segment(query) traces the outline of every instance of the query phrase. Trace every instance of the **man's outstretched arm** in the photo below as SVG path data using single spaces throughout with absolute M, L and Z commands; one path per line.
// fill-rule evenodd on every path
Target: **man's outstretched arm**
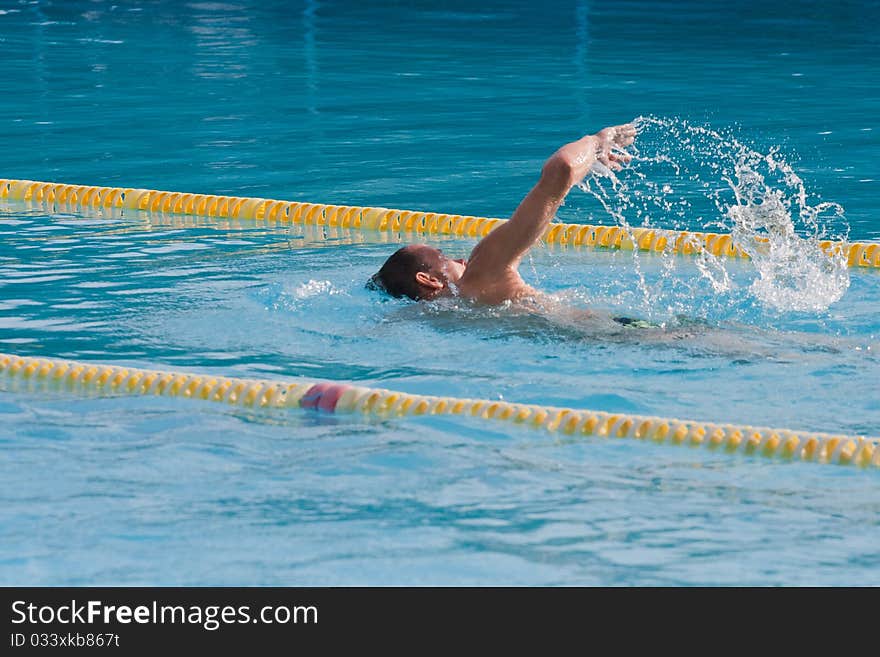
M 635 127 L 627 124 L 606 128 L 594 135 L 588 135 L 557 150 L 545 163 L 539 181 L 524 198 L 509 221 L 489 233 L 473 250 L 468 265 L 469 272 L 491 278 L 499 275 L 509 268 L 516 268 L 526 253 L 542 236 L 572 187 L 583 179 L 597 160 L 612 170 L 619 170 L 631 157 L 622 150 L 633 143 L 635 136 Z

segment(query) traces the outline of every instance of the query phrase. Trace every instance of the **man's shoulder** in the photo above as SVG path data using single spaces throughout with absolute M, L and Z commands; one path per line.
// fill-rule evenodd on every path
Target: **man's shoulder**
M 538 294 L 535 290 L 525 283 L 514 269 L 494 276 L 469 276 L 467 270 L 458 285 L 460 295 L 480 302 L 493 305 L 527 296 Z

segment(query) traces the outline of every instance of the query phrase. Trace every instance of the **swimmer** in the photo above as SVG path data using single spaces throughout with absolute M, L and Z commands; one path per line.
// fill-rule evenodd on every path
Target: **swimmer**
M 473 249 L 468 259 L 451 259 L 439 249 L 423 244 L 410 245 L 397 250 L 372 278 L 369 284 L 397 298 L 406 297 L 415 300 L 432 300 L 447 296 L 456 296 L 487 305 L 529 302 L 539 299 L 543 296 L 524 282 L 518 271 L 522 259 L 543 234 L 571 189 L 582 180 L 597 162 L 612 170 L 619 170 L 632 159 L 624 149 L 634 143 L 636 132 L 634 125 L 626 124 L 607 128 L 560 147 L 544 164 L 539 181 L 524 198 L 510 219 L 487 234 Z

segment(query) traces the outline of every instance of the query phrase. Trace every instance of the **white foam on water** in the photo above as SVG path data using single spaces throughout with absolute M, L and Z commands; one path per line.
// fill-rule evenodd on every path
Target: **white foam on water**
M 289 311 L 300 311 L 307 307 L 316 307 L 322 300 L 339 295 L 347 294 L 347 291 L 336 286 L 330 280 L 317 280 L 311 279 L 305 282 L 295 283 L 273 284 L 264 289 L 259 295 L 267 309 Z
M 341 294 L 344 291 L 337 288 L 328 280 L 310 280 L 286 291 L 293 297 L 299 299 L 306 299 L 317 296 Z

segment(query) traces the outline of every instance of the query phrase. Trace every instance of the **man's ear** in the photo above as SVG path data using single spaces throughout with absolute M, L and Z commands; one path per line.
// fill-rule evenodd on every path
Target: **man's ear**
M 420 285 L 437 290 L 443 289 L 444 285 L 440 280 L 426 272 L 418 272 L 414 275 L 416 280 Z

